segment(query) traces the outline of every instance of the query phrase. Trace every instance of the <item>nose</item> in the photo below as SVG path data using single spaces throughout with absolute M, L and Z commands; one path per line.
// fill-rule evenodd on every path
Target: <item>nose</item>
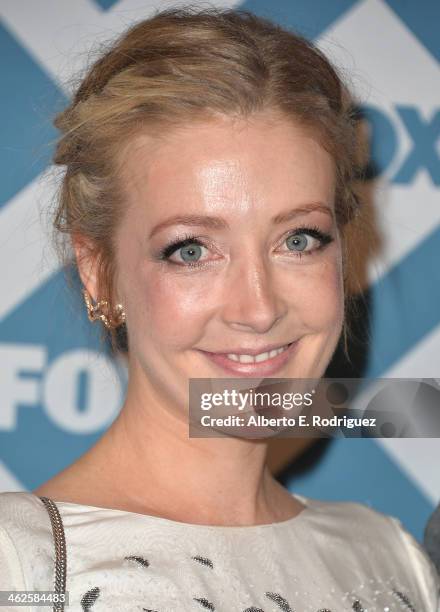
M 228 281 L 225 285 L 225 295 L 223 311 L 223 320 L 230 327 L 237 330 L 263 334 L 269 331 L 286 314 L 287 304 L 279 288 L 277 289 L 274 277 L 275 273 L 268 262 L 263 259 L 252 259 L 248 257 L 235 266 L 231 268 Z

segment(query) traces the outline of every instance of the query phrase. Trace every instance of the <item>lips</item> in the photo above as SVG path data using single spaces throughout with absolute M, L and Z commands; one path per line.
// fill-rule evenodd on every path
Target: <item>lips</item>
M 299 341 L 298 340 L 280 347 L 264 347 L 263 352 L 250 351 L 247 353 L 240 352 L 216 353 L 205 351 L 199 351 L 204 355 L 212 362 L 230 375 L 249 376 L 265 376 L 276 373 L 287 363 L 291 356 L 295 351 Z

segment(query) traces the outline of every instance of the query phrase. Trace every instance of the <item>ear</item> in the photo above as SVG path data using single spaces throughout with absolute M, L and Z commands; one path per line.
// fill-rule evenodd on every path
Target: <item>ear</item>
M 98 274 L 98 263 L 97 248 L 90 240 L 78 235 L 72 236 L 72 243 L 75 254 L 78 269 L 81 280 L 84 286 L 87 290 L 94 301 L 100 299 L 99 295 Z

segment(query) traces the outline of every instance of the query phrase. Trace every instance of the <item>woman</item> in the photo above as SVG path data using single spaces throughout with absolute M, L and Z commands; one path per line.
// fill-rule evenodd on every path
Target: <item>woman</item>
M 437 576 L 420 547 L 396 520 L 355 503 L 326 503 L 290 494 L 271 475 L 266 465 L 266 441 L 233 437 L 189 438 L 188 433 L 188 378 L 322 377 L 344 329 L 346 260 L 343 229 L 358 207 L 353 188 L 356 137 L 349 97 L 333 67 L 309 42 L 251 14 L 232 11 L 181 10 L 165 11 L 131 28 L 97 61 L 81 83 L 71 104 L 54 122 L 62 133 L 53 161 L 66 167 L 54 226 L 72 241 L 90 319 L 102 321 L 117 351 L 126 332 L 129 382 L 121 413 L 97 444 L 76 462 L 31 493 L 2 493 L 1 498 L 0 588 L 51 589 L 54 557 L 50 517 L 59 548 L 61 574 L 66 563 L 70 610 L 238 611 L 307 610 L 437 610 Z M 56 590 L 64 590 L 59 575 Z

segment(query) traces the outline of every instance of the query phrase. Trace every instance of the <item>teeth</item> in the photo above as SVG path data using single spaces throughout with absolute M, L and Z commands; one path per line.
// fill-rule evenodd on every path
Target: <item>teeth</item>
M 227 357 L 233 361 L 243 363 L 258 363 L 274 357 L 284 351 L 288 346 L 288 345 L 283 346 L 283 347 L 259 354 L 254 356 L 241 354 L 240 355 L 234 354 L 227 354 Z

